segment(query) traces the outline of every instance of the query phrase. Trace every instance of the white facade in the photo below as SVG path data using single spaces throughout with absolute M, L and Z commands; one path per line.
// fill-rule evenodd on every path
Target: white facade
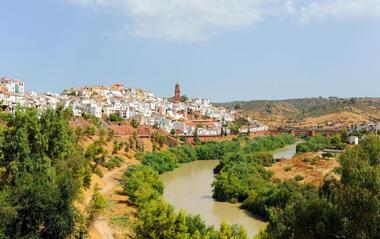
M 214 120 L 215 124 L 206 128 L 198 130 L 200 135 L 216 135 L 220 134 L 221 122 L 226 123 L 234 119 L 233 112 L 223 108 L 214 107 L 208 100 L 200 99 L 190 99 L 175 105 L 166 99 L 154 96 L 151 92 L 147 92 L 137 89 L 117 89 L 110 87 L 87 87 L 66 89 L 61 95 L 51 93 L 41 94 L 32 92 L 24 95 L 24 86 L 23 82 L 6 78 L 1 78 L 3 91 L 0 91 L 0 98 L 3 102 L 3 105 L 8 106 L 11 111 L 18 105 L 29 107 L 34 107 L 39 110 L 43 110 L 47 108 L 56 108 L 60 103 L 65 107 L 71 107 L 75 116 L 79 116 L 85 113 L 89 113 L 99 118 L 103 115 L 109 116 L 112 113 L 116 113 L 126 119 L 137 118 L 144 119 L 144 124 L 151 126 L 157 123 L 161 129 L 170 132 L 173 128 L 179 131 L 184 135 L 192 135 L 195 130 L 195 126 L 183 124 L 191 115 L 196 113 L 199 117 L 205 117 Z
M 24 94 L 25 89 L 24 84 L 24 82 L 6 77 L 2 77 L 0 82 L 1 86 L 2 89 L 10 93 L 23 94 Z
M 359 138 L 356 136 L 350 136 L 349 139 L 349 144 L 354 145 L 358 145 L 359 141 Z

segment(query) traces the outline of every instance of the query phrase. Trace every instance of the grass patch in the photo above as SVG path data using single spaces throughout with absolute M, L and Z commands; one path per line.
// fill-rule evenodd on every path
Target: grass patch
M 304 179 L 304 176 L 298 175 L 297 175 L 293 178 L 297 181 L 300 181 Z
M 111 219 L 111 223 L 118 226 L 125 227 L 129 227 L 131 223 L 131 219 L 130 221 L 129 217 L 125 216 L 115 216 L 117 217 L 112 217 Z

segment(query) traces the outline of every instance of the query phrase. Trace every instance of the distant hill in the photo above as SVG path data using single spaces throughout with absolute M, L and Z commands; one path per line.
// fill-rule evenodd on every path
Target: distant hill
M 315 126 L 325 128 L 340 128 L 355 124 L 358 124 L 370 121 L 380 121 L 380 98 L 343 98 L 332 97 L 328 98 L 308 98 L 281 100 L 265 100 L 239 101 L 224 103 L 217 103 L 213 105 L 225 107 L 240 109 L 245 114 L 253 118 L 264 122 L 273 127 L 308 127 Z

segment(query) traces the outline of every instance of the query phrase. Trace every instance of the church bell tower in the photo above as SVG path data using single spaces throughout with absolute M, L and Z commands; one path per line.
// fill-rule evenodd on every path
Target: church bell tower
M 177 104 L 181 102 L 180 86 L 178 83 L 175 85 L 175 90 L 174 103 Z

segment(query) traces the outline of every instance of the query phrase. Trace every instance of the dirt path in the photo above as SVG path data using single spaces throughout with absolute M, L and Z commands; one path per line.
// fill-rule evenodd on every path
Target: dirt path
M 125 170 L 131 165 L 135 165 L 138 161 L 128 164 L 124 165 L 112 171 L 106 173 L 102 178 L 103 186 L 101 190 L 100 191 L 102 194 L 106 199 L 110 197 L 110 193 L 112 195 L 116 189 L 116 188 L 120 186 L 120 181 Z M 115 232 L 113 230 L 109 225 L 109 218 L 104 216 L 100 216 L 95 220 L 93 224 L 93 227 L 96 231 L 93 236 L 92 234 L 91 238 L 96 239 L 100 238 L 105 239 L 115 239 L 115 235 L 114 237 Z

